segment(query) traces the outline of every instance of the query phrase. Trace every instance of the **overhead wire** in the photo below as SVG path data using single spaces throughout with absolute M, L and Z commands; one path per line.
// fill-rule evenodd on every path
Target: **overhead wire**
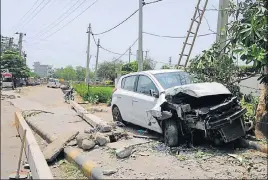
M 42 3 L 43 5 L 29 20 L 25 22 L 25 23 L 21 28 L 20 26 L 21 29 L 27 25 L 29 23 L 43 10 L 48 4 L 49 2 L 50 4 L 51 0 L 49 0 L 45 3 L 44 4 L 43 3 L 45 0 L 43 0 L 41 3 L 37 8 L 36 8 L 37 10 L 39 6 L 40 8 L 40 5 L 42 5 Z
M 87 1 L 89 0 L 83 0 L 79 5 L 68 14 L 66 15 L 68 16 L 66 16 L 53 26 L 46 31 L 42 33 L 40 33 L 42 34 L 38 36 L 42 36 L 46 34 L 51 31 L 51 30 L 57 26 L 67 18 L 80 7 L 82 6 L 80 5 L 82 5 Z M 79 0 L 69 9 L 68 8 L 68 12 L 73 7 L 79 2 Z
M 43 39 L 41 39 L 37 42 L 33 44 L 36 44 L 42 41 L 43 40 L 44 40 L 52 36 L 67 26 L 76 19 L 80 16 L 95 4 L 100 0 L 96 0 L 86 8 L 76 16 L 65 24 L 65 25 L 60 28 L 53 33 L 49 34 L 48 36 Z
M 94 35 L 101 35 L 109 32 L 115 29 L 124 23 L 136 14 L 139 10 L 138 8 L 136 11 L 135 11 L 129 16 L 125 19 L 115 26 L 109 29 L 99 33 L 95 33 Z M 143 6 L 150 4 L 151 4 L 163 1 L 164 0 L 158 0 L 156 1 L 151 2 L 147 3 L 144 3 Z
M 22 23 L 24 19 L 30 12 L 38 2 L 40 0 L 36 0 L 29 10 L 25 13 L 19 21 L 21 24 L 21 21 Z M 22 25 L 19 24 L 18 28 L 19 27 Z M 16 29 L 15 27 L 14 29 Z
M 101 35 L 111 31 L 118 27 L 124 23 L 137 13 L 139 10 L 139 9 L 135 11 L 129 16 L 124 20 L 115 26 L 105 31 L 98 33 L 93 34 L 95 35 Z
M 161 35 L 151 33 L 147 32 L 142 32 L 145 34 L 157 37 L 166 38 L 170 38 L 179 39 L 186 38 L 186 36 L 175 36 Z M 208 33 L 199 35 L 196 36 L 198 37 L 209 36 L 210 35 L 217 34 L 213 32 L 212 33 Z M 194 36 L 190 36 L 188 37 L 192 37 Z
M 127 50 L 116 59 L 113 61 L 117 61 L 121 59 L 129 50 L 129 48 L 131 48 L 135 45 L 139 38 L 138 38 L 131 44 L 133 45 L 129 46 Z
M 64 15 L 68 13 L 70 9 L 71 10 L 76 4 L 78 4 L 80 0 L 76 1 L 70 8 L 67 9 L 69 10 L 66 11 L 62 14 L 54 21 L 49 25 L 44 28 L 42 28 L 42 30 L 35 34 L 37 35 L 34 36 L 42 35 L 42 33 L 43 33 L 47 30 L 49 29 L 50 30 L 49 28 L 53 25 L 56 24 L 54 23 L 61 19 Z M 66 7 L 67 7 L 72 3 L 68 3 Z

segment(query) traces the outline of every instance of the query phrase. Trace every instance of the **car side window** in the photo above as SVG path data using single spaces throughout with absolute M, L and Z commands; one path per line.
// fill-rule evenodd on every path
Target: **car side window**
M 122 90 L 123 89 L 131 91 L 134 91 L 135 84 L 136 78 L 138 76 L 127 76 L 129 77 L 125 77 L 122 81 L 122 85 L 121 83 Z
M 155 85 L 152 80 L 149 77 L 142 75 L 140 76 L 139 77 L 139 78 L 137 86 L 137 93 L 143 93 L 141 94 L 151 95 L 150 92 L 150 90 L 152 90 L 157 93 L 158 93 L 158 91 Z

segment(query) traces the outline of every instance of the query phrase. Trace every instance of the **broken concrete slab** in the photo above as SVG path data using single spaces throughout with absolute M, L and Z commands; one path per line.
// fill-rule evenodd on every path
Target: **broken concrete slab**
M 102 171 L 103 175 L 109 176 L 116 173 L 118 171 L 114 170 L 108 169 L 110 170 L 104 170 Z
M 121 159 L 126 158 L 130 156 L 134 148 L 133 146 L 128 146 L 130 147 L 126 147 L 119 149 L 116 150 L 116 156 Z
M 65 133 L 61 135 L 55 140 L 46 147 L 43 152 L 45 158 L 47 162 L 53 162 L 55 159 L 63 149 L 66 144 L 71 140 L 75 138 L 79 132 L 78 131 L 75 131 L 71 132 Z
M 109 138 L 104 135 L 105 134 L 97 133 L 95 137 L 95 139 L 97 143 L 99 146 L 103 146 L 110 142 Z
M 109 132 L 113 129 L 112 128 L 109 124 L 99 117 L 92 114 L 91 114 L 85 113 L 87 114 L 84 114 L 82 118 L 92 126 L 97 129 L 99 129 L 100 132 Z
M 71 140 L 68 144 L 67 142 L 67 146 L 76 146 L 77 144 L 77 140 L 75 139 L 73 140 Z
M 91 134 L 79 133 L 76 137 L 78 147 L 82 148 L 82 143 L 84 139 L 91 140 L 89 139 L 93 139 L 93 135 Z
M 82 142 L 81 148 L 86 151 L 86 150 L 90 150 L 94 148 L 96 144 L 94 140 L 92 140 L 84 139 Z
M 107 144 L 107 148 L 108 147 L 112 149 L 119 149 L 126 148 L 126 147 L 138 145 L 148 143 L 151 141 L 149 140 L 141 139 L 137 138 L 133 138 L 131 139 L 118 141 L 116 142 Z
M 70 103 L 74 110 L 77 112 L 78 116 L 83 117 L 84 114 L 88 113 L 84 108 L 74 101 L 70 101 Z

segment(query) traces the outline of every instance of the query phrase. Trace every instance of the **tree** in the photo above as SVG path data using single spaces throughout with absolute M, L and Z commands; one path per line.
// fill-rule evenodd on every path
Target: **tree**
M 117 76 L 117 69 L 121 69 L 120 68 L 122 65 L 122 61 L 114 61 L 110 62 L 106 61 L 102 63 L 99 66 L 97 73 L 98 78 L 104 79 L 108 79 L 112 81 L 114 81 L 114 80 Z
M 81 66 L 77 66 L 75 69 L 76 75 L 76 80 L 79 81 L 84 81 L 85 80 L 86 72 L 86 68 L 85 68 Z
M 164 65 L 160 68 L 163 69 L 171 69 L 170 66 L 166 65 Z
M 128 63 L 123 65 L 121 69 L 122 73 L 123 74 L 127 74 L 133 72 L 137 72 L 138 70 L 138 65 L 137 61 L 132 61 L 134 62 Z M 155 68 L 156 63 L 151 59 L 146 59 L 143 64 L 143 70 L 151 70 Z
M 24 58 L 21 58 L 17 52 L 9 51 L 4 51 L 1 57 L 1 69 L 8 69 L 11 74 L 12 72 L 13 77 L 16 78 L 26 78 L 30 76 L 30 70 L 23 59 Z

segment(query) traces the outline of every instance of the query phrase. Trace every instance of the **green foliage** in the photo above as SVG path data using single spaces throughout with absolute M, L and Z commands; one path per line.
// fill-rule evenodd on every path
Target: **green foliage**
M 71 66 L 66 66 L 68 67 L 56 69 L 54 73 L 54 77 L 56 78 L 63 79 L 69 81 L 84 81 L 85 79 L 86 74 L 86 70 L 85 68 L 81 66 L 76 66 L 78 67 L 74 68 Z M 94 75 L 91 71 L 90 73 L 90 77 L 91 79 L 95 76 Z
M 37 74 L 33 72 L 29 72 L 29 77 L 39 78 L 41 77 Z
M 17 52 L 9 51 L 5 51 L 1 56 L 1 69 L 8 69 L 11 74 L 12 72 L 13 77 L 18 78 L 26 78 L 30 76 L 30 70 L 23 59 L 24 58 L 21 58 Z
M 114 80 L 117 76 L 118 70 L 122 65 L 123 63 L 120 61 L 114 61 L 110 62 L 106 61 L 102 63 L 101 63 L 98 68 L 97 74 L 98 78 L 103 79 L 114 81 Z
M 240 89 L 237 85 L 233 84 L 237 80 L 237 76 L 239 72 L 238 68 L 233 61 L 234 56 L 233 58 L 229 53 L 225 53 L 221 54 L 221 51 L 218 44 L 214 44 L 210 49 L 203 51 L 203 53 L 190 61 L 190 65 L 187 69 L 188 72 L 201 82 L 218 82 L 224 84 L 234 95 L 241 96 Z
M 253 66 L 257 72 L 260 72 L 262 68 L 268 66 L 268 44 L 267 40 L 268 28 L 268 12 L 267 8 L 268 4 L 267 0 L 246 0 L 240 2 L 238 7 L 234 6 L 231 14 L 239 18 L 235 21 L 230 23 L 229 28 L 228 34 L 230 38 L 230 42 L 232 45 L 234 54 L 238 54 L 241 58 L 244 61 L 248 64 L 253 62 Z M 264 73 L 261 77 L 261 82 L 266 83 L 265 79 L 268 79 Z
M 163 69 L 171 69 L 171 67 L 167 65 L 164 65 L 160 68 Z
M 80 84 L 74 84 L 73 86 L 75 90 L 83 99 L 92 103 L 108 103 L 112 96 L 113 87 L 104 87 L 90 86 L 88 89 L 88 86 L 86 84 L 82 83 Z
M 133 72 L 137 72 L 138 70 L 138 62 L 136 61 L 132 61 L 134 62 L 128 63 L 123 65 L 121 71 L 122 69 L 122 73 L 123 75 L 126 74 Z M 151 70 L 155 68 L 155 64 L 153 60 L 151 59 L 147 59 L 145 60 L 144 61 L 143 65 L 143 69 L 144 71 L 148 70 Z
M 250 94 L 248 95 L 244 95 L 241 101 L 239 102 L 241 102 L 241 106 L 247 109 L 247 114 L 246 112 L 245 119 L 246 121 L 251 120 L 255 121 L 256 119 L 256 112 L 259 101 L 257 97 L 255 97 Z

